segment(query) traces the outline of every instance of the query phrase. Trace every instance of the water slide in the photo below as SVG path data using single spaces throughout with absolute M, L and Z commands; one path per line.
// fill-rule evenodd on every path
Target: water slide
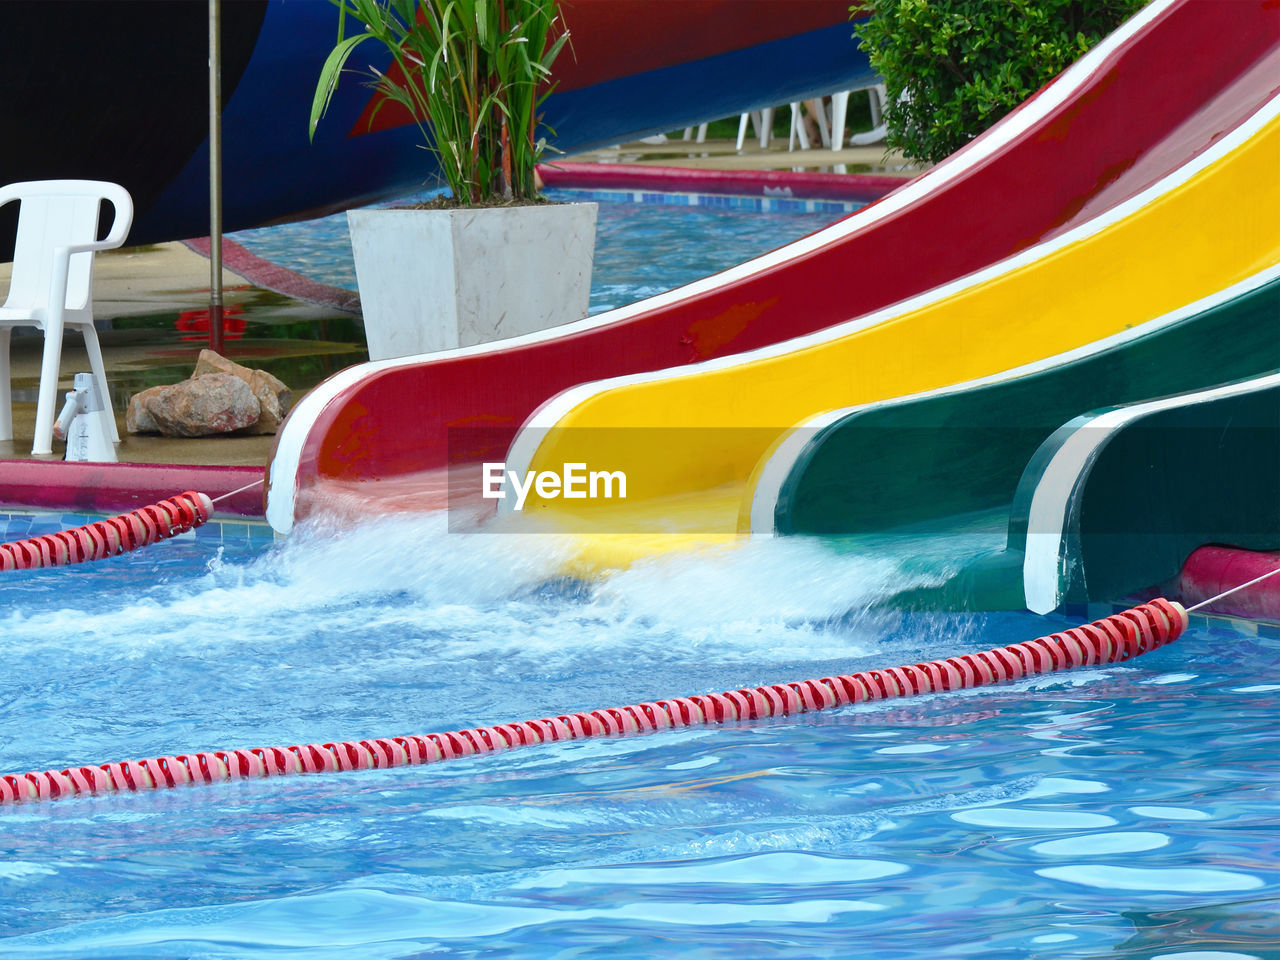
M 1074 351 L 989 377 L 920 394 L 823 414 L 791 433 L 774 448 L 751 489 L 751 531 L 836 536 L 841 547 L 865 540 L 862 535 L 939 536 L 980 552 L 934 587 L 910 590 L 896 599 L 901 604 L 954 609 L 1020 609 L 1029 603 L 1023 580 L 1031 489 L 1042 487 L 1043 450 L 1057 450 L 1064 423 L 1074 432 L 1082 420 L 1095 433 L 1096 411 L 1139 404 L 1151 396 L 1203 391 L 1223 382 L 1260 377 L 1280 369 L 1280 265 L 1176 311 Z M 1236 511 L 1233 522 L 1196 530 L 1148 522 L 1142 530 L 1126 527 L 1127 546 L 1110 550 L 1125 567 L 1125 578 L 1093 576 L 1093 599 L 1107 599 L 1169 579 L 1197 545 L 1226 542 L 1264 548 L 1275 541 L 1274 505 L 1258 495 L 1241 496 L 1242 485 L 1232 497 L 1212 503 Z M 1204 484 L 1203 472 L 1241 473 L 1210 449 L 1224 431 L 1218 430 L 1210 438 L 1195 430 L 1172 438 L 1166 472 Z M 1171 507 L 1164 478 L 1154 484 L 1150 464 L 1127 478 L 1127 503 L 1146 502 L 1133 516 L 1143 519 Z M 1052 550 L 1037 536 L 1032 540 L 1054 556 L 1061 538 L 1065 568 L 1078 570 L 1079 536 L 1054 537 Z M 1007 529 L 1006 545 L 994 551 L 964 534 L 995 528 Z M 1259 458 L 1280 449 L 1280 436 L 1260 437 L 1252 447 Z M 1087 591 L 1058 595 L 1077 602 Z M 1096 592 L 1125 584 L 1121 593 Z M 1252 478 L 1267 469 L 1242 471 Z
M 1268 63 L 1256 80 L 1271 97 L 1248 118 L 1193 159 L 1129 200 L 1008 259 L 887 309 L 776 346 L 687 367 L 581 385 L 552 399 L 530 420 L 511 448 L 507 466 L 518 476 L 562 470 L 565 463 L 584 463 L 588 470 L 620 471 L 629 479 L 626 510 L 613 501 L 531 495 L 522 508 L 538 517 L 540 527 L 582 533 L 586 562 L 613 565 L 655 547 L 643 537 L 660 531 L 667 547 L 680 543 L 670 533 L 683 532 L 687 543 L 729 537 L 748 526 L 752 474 L 794 425 L 850 403 L 869 403 L 987 377 L 1111 337 L 1231 287 L 1280 262 L 1280 237 L 1273 226 L 1280 210 L 1276 157 L 1280 156 L 1280 77 Z M 633 545 L 617 534 L 643 535 Z
M 1159 318 L 1132 327 L 1067 354 L 1048 357 L 1024 367 L 922 394 L 823 413 L 793 432 L 771 455 L 751 493 L 751 531 L 760 533 L 801 534 L 857 534 L 930 524 L 944 525 L 948 518 L 1012 505 L 1022 471 L 1040 445 L 1064 423 L 1089 410 L 1195 390 L 1280 369 L 1280 266 L 1274 267 Z
M 358 365 L 331 378 L 301 401 L 282 430 L 269 473 L 268 520 L 282 533 L 315 505 L 356 511 L 442 506 L 448 494 L 448 465 L 500 458 L 515 433 L 543 403 L 577 385 L 718 360 L 836 327 L 924 293 L 1070 232 L 1127 202 L 1204 152 L 1258 109 L 1270 93 L 1280 25 L 1266 0 L 1157 0 L 999 124 L 942 164 L 865 210 L 773 253 L 676 291 L 537 335 L 444 353 Z M 761 421 L 771 428 L 790 426 L 799 418 L 781 410 Z M 845 406 L 854 398 L 841 395 L 825 406 Z M 732 414 L 723 422 L 740 425 L 754 422 Z M 679 489 L 699 488 L 696 477 Z

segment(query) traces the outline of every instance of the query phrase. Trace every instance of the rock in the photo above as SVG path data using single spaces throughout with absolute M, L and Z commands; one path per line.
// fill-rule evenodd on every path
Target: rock
M 209 349 L 202 349 L 192 376 L 197 377 L 212 373 L 220 373 L 233 375 L 245 381 L 250 387 L 259 402 L 261 411 L 259 420 L 251 432 L 258 434 L 275 434 L 293 402 L 292 392 L 282 381 L 266 371 L 252 369 L 234 362 Z
M 265 370 L 253 370 L 248 382 L 252 391 L 259 401 L 262 413 L 260 419 L 253 432 L 264 434 L 275 434 L 293 403 L 292 391 L 281 381 Z
M 132 396 L 129 401 L 126 414 L 126 431 L 131 434 L 152 433 L 159 433 L 161 429 L 146 406 L 152 398 L 162 391 L 168 389 L 168 385 L 161 385 L 146 389 Z
M 201 349 L 191 378 L 199 377 L 211 373 L 225 373 L 238 376 L 242 379 L 248 380 L 249 369 L 228 359 L 209 349 Z
M 131 398 L 126 417 L 126 430 L 131 433 L 160 433 L 167 436 L 194 437 L 241 431 L 257 434 L 275 434 L 293 401 L 292 393 L 284 383 L 266 371 L 250 369 L 206 349 L 201 351 L 192 378 L 175 385 L 149 388 Z
M 205 374 L 161 389 L 146 401 L 146 408 L 162 433 L 167 436 L 195 437 L 234 432 L 256 425 L 262 408 L 248 383 L 234 374 L 218 372 Z
M 271 376 L 263 371 L 253 371 L 254 375 L 249 381 L 250 388 L 260 403 L 260 418 L 251 431 L 256 434 L 275 434 L 283 421 L 286 410 L 282 408 L 280 394 L 263 378 Z M 291 396 L 286 388 L 283 393 Z

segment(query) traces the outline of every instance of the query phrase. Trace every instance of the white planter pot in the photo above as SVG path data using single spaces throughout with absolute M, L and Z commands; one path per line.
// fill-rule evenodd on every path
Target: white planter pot
M 445 210 L 381 209 L 347 211 L 370 359 L 409 356 L 517 336 L 586 317 L 594 250 L 597 205 L 593 202 L 493 208 Z

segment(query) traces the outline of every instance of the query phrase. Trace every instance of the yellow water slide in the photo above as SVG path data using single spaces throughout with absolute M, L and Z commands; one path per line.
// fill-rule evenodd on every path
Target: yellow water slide
M 779 345 L 701 364 L 586 384 L 557 395 L 534 414 L 509 450 L 506 467 L 519 478 L 572 471 L 622 473 L 626 496 L 591 497 L 584 483 L 574 484 L 572 499 L 552 480 L 529 492 L 517 512 L 514 496 L 499 501 L 507 522 L 524 529 L 555 530 L 580 538 L 579 557 L 589 565 L 616 566 L 651 552 L 734 538 L 740 529 L 739 517 L 756 463 L 790 428 L 828 410 L 925 391 L 992 374 L 1071 350 L 1196 301 L 1273 265 L 1280 259 L 1280 124 L 1276 98 L 1205 153 L 1137 197 L 1074 230 L 977 273 L 876 313 Z M 831 283 L 876 283 L 875 276 L 832 276 Z M 964 244 L 966 225 L 955 223 L 955 242 Z

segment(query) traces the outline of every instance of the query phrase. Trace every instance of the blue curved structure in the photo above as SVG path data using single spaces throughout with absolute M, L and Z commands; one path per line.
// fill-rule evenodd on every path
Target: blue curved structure
M 136 0 L 71 0 L 54 4 L 6 5 L 0 40 L 0 125 L 14 146 L 0 154 L 0 183 L 34 179 L 77 178 L 112 180 L 128 187 L 138 209 L 129 243 L 138 244 L 208 234 L 207 7 L 201 3 L 147 3 Z M 875 77 L 853 38 L 846 0 L 683 0 L 678 4 L 654 4 L 645 0 L 562 0 L 561 8 L 573 41 L 557 62 L 556 89 L 546 102 L 545 120 L 558 150 L 576 151 L 869 82 Z M 435 168 L 412 123 L 372 131 L 357 129 L 372 94 L 355 77 L 341 85 L 312 143 L 306 127 L 317 75 L 336 37 L 337 13 L 331 3 L 245 0 L 222 5 L 224 228 L 233 230 L 327 212 L 413 189 L 435 179 Z M 9 250 L 0 222 L 0 257 Z

